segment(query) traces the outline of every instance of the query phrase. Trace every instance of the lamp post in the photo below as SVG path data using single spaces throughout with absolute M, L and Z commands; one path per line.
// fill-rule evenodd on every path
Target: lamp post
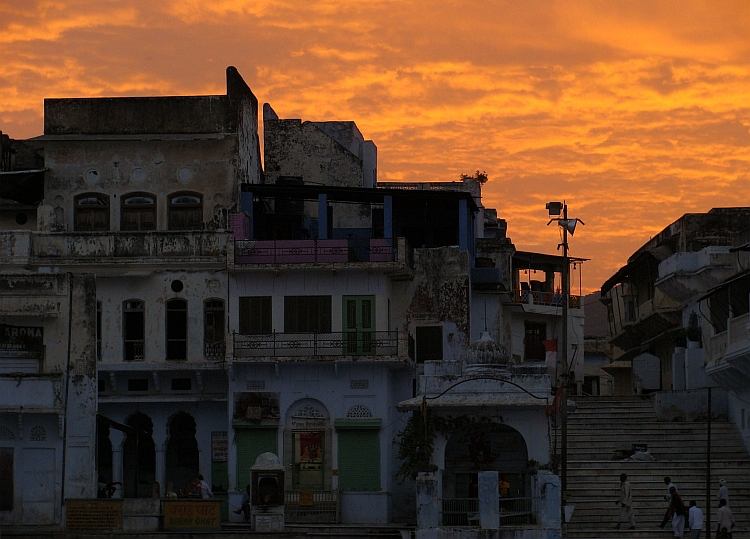
M 561 247 L 563 251 L 563 264 L 561 277 L 562 283 L 562 351 L 561 358 L 562 378 L 558 374 L 556 382 L 561 379 L 559 391 L 561 406 L 561 456 L 560 469 L 562 509 L 562 522 L 565 523 L 565 507 L 567 503 L 567 390 L 569 379 L 568 352 L 568 319 L 570 288 L 569 275 L 568 232 L 573 235 L 577 223 L 586 224 L 579 219 L 568 219 L 567 203 L 563 202 L 548 202 L 546 208 L 549 212 L 550 219 L 548 225 L 555 221 L 563 229 L 563 240 L 558 246 L 558 251 Z

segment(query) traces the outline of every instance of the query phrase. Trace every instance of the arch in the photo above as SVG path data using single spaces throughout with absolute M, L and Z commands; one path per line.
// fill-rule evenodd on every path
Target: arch
M 331 462 L 331 433 L 328 410 L 321 402 L 314 399 L 305 398 L 295 402 L 289 408 L 286 416 L 285 439 L 284 450 L 285 460 L 293 471 L 286 480 L 288 489 L 299 490 L 325 490 L 330 488 Z
M 166 302 L 166 360 L 187 360 L 187 336 L 188 326 L 187 301 L 182 299 L 171 299 Z
M 168 197 L 168 230 L 200 230 L 203 226 L 204 222 L 203 217 L 203 196 L 201 193 L 186 191 L 171 193 Z
M 120 228 L 124 231 L 135 231 L 156 230 L 156 195 L 144 192 L 135 192 L 123 195 L 121 199 L 121 221 Z
M 143 361 L 145 357 L 145 301 L 138 299 L 130 299 L 123 302 L 122 306 L 123 318 L 123 359 L 126 361 Z
M 506 497 L 526 497 L 530 491 L 530 480 L 527 472 L 528 448 L 522 435 L 516 430 L 506 425 L 497 423 L 474 424 L 453 433 L 447 441 L 444 458 L 443 491 L 444 498 L 477 498 L 477 471 L 498 471 L 501 478 L 508 482 Z
M 199 447 L 195 436 L 196 432 L 196 423 L 193 417 L 184 411 L 179 411 L 169 419 L 168 436 L 166 447 L 166 484 L 172 483 L 174 493 L 184 489 L 199 475 Z
M 110 199 L 108 195 L 100 193 L 83 193 L 74 197 L 74 231 L 109 231 L 110 227 Z
M 141 412 L 136 412 L 126 419 L 126 424 L 134 429 L 128 432 L 123 445 L 123 491 L 125 497 L 135 497 L 142 498 L 151 497 L 153 485 L 156 479 L 155 475 L 156 463 L 155 445 L 153 439 L 153 424 L 151 418 Z

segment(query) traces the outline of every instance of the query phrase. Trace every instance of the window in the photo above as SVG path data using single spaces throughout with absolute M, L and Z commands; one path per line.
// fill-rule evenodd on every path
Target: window
M 285 296 L 284 331 L 288 333 L 331 333 L 331 296 Z
M 225 343 L 224 304 L 223 300 L 211 299 L 204 302 L 204 354 L 207 359 L 223 359 L 225 350 Z
M 168 230 L 200 230 L 203 226 L 203 206 L 202 195 L 195 193 L 176 193 L 169 196 L 168 217 Z
M 140 361 L 144 360 L 144 337 L 145 333 L 144 326 L 144 302 L 139 300 L 130 300 L 123 303 L 123 327 L 124 361 Z
M 422 363 L 425 361 L 438 361 L 443 359 L 443 337 L 442 326 L 425 326 L 416 328 L 416 348 L 417 362 Z
M 167 360 L 187 360 L 187 302 L 180 299 L 174 299 L 167 302 L 166 307 L 166 342 Z
M 192 382 L 191 378 L 172 378 L 171 381 L 171 390 L 176 391 L 188 391 L 192 389 Z
M 0 511 L 12 511 L 14 499 L 14 459 L 13 448 L 0 448 Z
M 137 379 L 128 379 L 128 391 L 148 391 L 148 378 L 139 378 Z
M 543 343 L 546 338 L 546 324 L 533 322 L 525 322 L 524 352 L 525 351 L 524 361 L 544 361 L 546 356 L 546 350 Z
M 155 230 L 156 226 L 156 197 L 152 195 L 144 193 L 136 193 L 123 196 L 121 204 L 121 230 L 126 231 L 140 231 Z
M 239 297 L 239 332 L 246 335 L 267 334 L 272 333 L 271 306 L 271 296 L 265 296 L 261 297 Z
M 90 193 L 76 196 L 74 199 L 74 225 L 75 231 L 109 231 L 110 227 L 110 211 L 109 196 L 101 194 Z

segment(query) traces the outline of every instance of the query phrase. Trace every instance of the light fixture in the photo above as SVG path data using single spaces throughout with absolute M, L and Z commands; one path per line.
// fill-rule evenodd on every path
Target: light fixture
M 549 202 L 546 204 L 546 208 L 548 211 L 550 217 L 555 217 L 560 216 L 563 208 L 563 202 Z

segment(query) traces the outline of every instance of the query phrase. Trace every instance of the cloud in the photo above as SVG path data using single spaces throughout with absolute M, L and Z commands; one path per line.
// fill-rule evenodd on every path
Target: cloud
M 7 0 L 0 5 L 0 34 L 5 60 L 0 66 L 0 129 L 18 139 L 41 134 L 44 97 L 224 94 L 224 69 L 235 64 L 261 101 L 270 102 L 281 116 L 317 120 L 353 120 L 379 148 L 379 178 L 397 181 L 456 180 L 460 174 L 485 169 L 489 175 L 483 201 L 508 221 L 510 235 L 519 249 L 555 252 L 558 236 L 546 224 L 545 201 L 566 198 L 573 214 L 587 222 L 572 242 L 573 255 L 592 258 L 583 273 L 585 290 L 595 289 L 643 243 L 685 212 L 706 211 L 714 206 L 746 205 L 749 198 L 750 89 L 750 4 L 720 0 L 711 3 L 689 0 L 611 2 L 607 0 L 461 0 L 326 0 L 303 2 L 288 0 L 170 0 L 155 3 L 142 0 Z

